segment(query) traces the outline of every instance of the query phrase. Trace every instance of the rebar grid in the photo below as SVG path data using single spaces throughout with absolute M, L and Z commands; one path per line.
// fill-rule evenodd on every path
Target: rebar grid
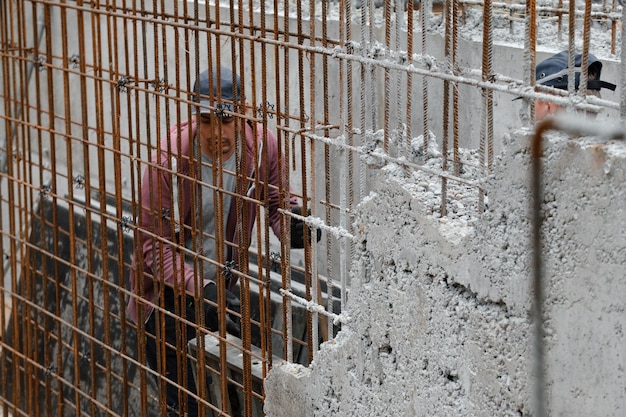
M 357 232 L 351 218 L 383 167 L 399 166 L 406 172 L 423 174 L 440 189 L 439 217 L 452 217 L 453 187 L 464 187 L 473 196 L 473 217 L 485 210 L 484 180 L 492 168 L 494 151 L 494 97 L 554 98 L 555 102 L 586 110 L 621 108 L 616 103 L 593 97 L 582 101 L 568 93 L 556 96 L 534 87 L 536 29 L 550 18 L 567 19 L 570 48 L 574 48 L 575 18 L 583 18 L 583 51 L 588 51 L 592 22 L 611 23 L 612 54 L 621 13 L 615 2 L 580 6 L 560 1 L 554 7 L 472 0 L 448 1 L 443 9 L 444 54 L 434 53 L 433 4 L 389 0 L 378 10 L 373 0 L 364 1 L 358 10 L 350 0 L 310 2 L 233 0 L 212 2 L 107 0 L 94 3 L 32 0 L 0 4 L 1 154 L 0 194 L 2 230 L 0 320 L 10 325 L 0 331 L 0 375 L 9 375 L 10 384 L 0 383 L 0 408 L 15 415 L 149 415 L 167 412 L 164 360 L 154 369 L 147 364 L 147 312 L 139 307 L 136 325 L 127 314 L 126 302 L 133 298 L 178 322 L 176 349 L 181 378 L 173 384 L 200 403 L 200 415 L 257 415 L 264 398 L 261 382 L 278 359 L 309 364 L 322 344 L 351 322 L 346 296 L 351 268 L 363 273 L 364 265 L 352 266 Z M 242 77 L 242 110 L 235 119 L 235 129 L 242 138 L 248 125 L 259 126 L 252 153 L 258 172 L 245 173 L 248 155 L 242 142 L 237 143 L 235 171 L 224 170 L 220 156 L 213 166 L 213 182 L 206 183 L 191 174 L 202 166 L 199 149 L 189 156 L 180 153 L 184 141 L 179 129 L 170 135 L 169 128 L 192 118 L 194 79 L 214 65 L 229 67 Z M 217 268 L 219 332 L 209 332 L 203 313 L 201 279 L 195 279 L 193 290 L 174 284 L 175 314 L 164 308 L 164 291 L 151 303 L 142 298 L 150 290 L 140 278 L 132 288 L 128 271 L 164 286 L 163 278 L 132 259 L 143 254 L 142 238 L 153 240 L 162 271 L 165 247 L 192 264 L 200 277 L 206 261 Z M 184 182 L 191 182 L 191 207 L 199 207 L 203 193 L 212 193 L 218 206 L 227 198 L 235 201 L 238 242 L 230 242 L 226 235 L 227 214 L 219 210 L 215 214 L 215 260 L 202 255 L 202 244 L 188 245 L 183 235 L 203 229 L 194 208 L 189 223 L 180 216 Z M 527 24 L 526 62 L 522 80 L 495 71 L 492 24 L 496 14 Z M 469 68 L 458 58 L 467 12 L 481 10 L 484 18 L 481 63 Z M 322 240 L 310 239 L 303 249 L 290 249 L 292 219 L 302 221 L 306 235 L 322 231 Z M 268 130 L 277 137 L 279 182 L 269 186 Z M 241 311 L 226 309 L 227 274 L 237 277 Z M 273 237 L 269 191 L 278 194 L 281 233 Z M 475 161 L 465 157 L 466 135 L 477 137 L 480 157 Z M 229 314 L 241 319 L 241 338 L 227 336 L 226 321 Z M 472 112 L 466 103 L 468 90 L 479 91 L 482 101 Z M 463 119 L 469 115 L 480 120 L 478 132 L 467 132 Z M 301 215 L 291 213 L 288 199 L 293 192 L 303 209 Z M 194 300 L 194 320 L 181 302 L 189 292 Z M 235 191 L 224 189 L 224 178 L 231 175 L 238 179 Z M 191 359 L 195 387 L 188 386 L 186 361 Z M 258 223 L 251 233 L 244 225 L 253 213 Z M 167 179 L 168 187 L 146 175 L 147 170 Z M 147 212 L 153 203 L 168 202 L 161 212 Z M 236 250 L 236 270 L 228 261 L 228 250 Z M 218 339 L 216 354 L 211 356 L 210 336 Z M 156 328 L 157 339 L 164 339 L 165 325 Z M 181 261 L 172 265 L 175 274 L 185 268 Z M 465 173 L 471 167 L 478 168 L 475 177 Z M 165 354 L 166 343 L 158 343 L 160 353 Z M 188 159 L 189 171 L 179 169 Z

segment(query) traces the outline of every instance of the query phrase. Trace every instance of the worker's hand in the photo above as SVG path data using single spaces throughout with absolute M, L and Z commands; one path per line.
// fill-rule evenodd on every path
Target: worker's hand
M 291 248 L 304 248 L 304 222 L 300 219 L 294 218 L 296 217 L 291 217 Z M 292 208 L 292 213 L 299 215 L 302 215 L 302 207 L 298 206 Z M 318 242 L 321 238 L 321 229 L 316 229 L 317 234 L 316 238 Z M 311 236 L 309 233 L 309 244 L 311 241 Z M 308 215 L 310 215 L 311 211 L 309 208 Z
M 211 331 L 219 331 L 219 323 L 217 311 L 217 285 L 213 284 L 209 284 L 204 287 L 203 294 L 204 298 L 212 303 L 206 302 L 204 303 L 205 309 L 205 323 Z M 240 337 L 240 321 L 238 316 L 232 313 L 226 312 L 226 332 L 238 337 Z M 240 310 L 240 300 L 236 295 L 228 290 L 226 290 L 226 307 L 238 313 Z

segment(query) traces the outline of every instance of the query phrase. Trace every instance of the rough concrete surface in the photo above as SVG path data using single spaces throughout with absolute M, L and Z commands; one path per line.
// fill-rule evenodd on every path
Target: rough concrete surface
M 323 345 L 309 369 L 294 365 L 275 366 L 266 381 L 266 412 L 268 416 L 533 416 L 533 375 L 531 305 L 531 259 L 529 138 L 526 132 L 518 132 L 509 138 L 485 187 L 489 200 L 487 212 L 458 228 L 458 218 L 437 218 L 422 194 L 410 190 L 391 169 L 381 170 L 375 189 L 359 207 L 355 217 L 360 232 L 347 308 L 352 320 L 333 341 Z M 546 299 L 545 303 L 546 399 L 551 416 L 621 416 L 625 414 L 626 392 L 624 348 L 626 344 L 623 328 L 626 321 L 626 229 L 623 224 L 626 207 L 626 144 L 618 143 L 601 144 L 591 139 L 572 139 L 556 133 L 545 142 L 544 171 L 544 248 Z

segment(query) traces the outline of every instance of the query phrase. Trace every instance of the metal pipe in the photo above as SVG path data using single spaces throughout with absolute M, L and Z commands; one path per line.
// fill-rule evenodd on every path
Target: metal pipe
M 543 135 L 547 132 L 553 130 L 564 132 L 572 136 L 597 136 L 608 139 L 624 139 L 626 135 L 622 126 L 612 127 L 594 124 L 573 115 L 567 114 L 545 119 L 536 126 L 531 145 L 531 212 L 532 234 L 532 287 L 534 294 L 532 313 L 534 332 L 533 346 L 534 350 L 534 368 L 535 376 L 534 397 L 535 417 L 544 417 L 548 415 L 546 408 L 545 393 L 546 388 L 544 370 L 545 362 L 544 358 L 543 331 L 544 320 L 542 311 L 544 296 L 544 272 L 542 254 L 542 218 L 541 207 L 543 198 L 542 181 L 542 153 Z

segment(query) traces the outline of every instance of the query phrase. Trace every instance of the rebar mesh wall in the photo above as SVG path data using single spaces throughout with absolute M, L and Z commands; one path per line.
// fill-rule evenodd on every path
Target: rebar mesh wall
M 141 224 L 168 224 L 172 232 L 185 225 L 169 221 L 176 205 L 142 222 L 142 187 L 152 187 L 151 197 L 162 195 L 160 187 L 143 178 L 148 168 L 170 180 L 191 181 L 189 175 L 155 162 L 185 157 L 162 143 L 171 128 L 193 118 L 193 83 L 201 72 L 217 64 L 232 69 L 242 77 L 242 92 L 249 106 L 238 115 L 236 125 L 242 135 L 246 123 L 275 133 L 285 176 L 277 186 L 281 232 L 275 237 L 270 226 L 269 196 L 238 189 L 232 196 L 238 205 L 238 216 L 248 216 L 246 204 L 252 202 L 258 221 L 248 243 L 239 245 L 236 291 L 242 300 L 240 339 L 207 330 L 203 319 L 191 324 L 196 337 L 190 349 L 180 334 L 179 361 L 190 355 L 197 381 L 211 380 L 197 388 L 202 414 L 257 415 L 264 396 L 260 383 L 276 359 L 309 364 L 322 341 L 330 340 L 349 318 L 347 293 L 353 253 L 351 210 L 367 196 L 369 179 L 381 168 L 405 170 L 407 182 L 417 173 L 436 179 L 436 189 L 421 185 L 423 193 L 439 200 L 436 216 L 463 216 L 462 209 L 480 213 L 486 201 L 480 182 L 489 173 L 501 131 L 496 123 L 528 125 L 533 119 L 532 99 L 520 105 L 522 118 L 515 120 L 494 108 L 494 101 L 510 113 L 510 100 L 516 96 L 546 98 L 548 93 L 533 88 L 538 32 L 544 24 L 557 28 L 560 45 L 586 51 L 590 49 L 589 33 L 608 33 L 605 56 L 618 56 L 620 7 L 615 3 L 569 5 L 559 1 L 525 4 L 465 1 L 439 4 L 396 1 L 218 1 L 207 3 L 196 1 L 4 1 L 0 7 L 0 123 L 2 255 L 0 311 L 2 348 L 0 406 L 14 415 L 152 415 L 167 412 L 162 378 L 146 364 L 145 324 L 135 325 L 126 314 L 126 302 L 144 290 L 129 287 L 130 269 L 142 276 L 143 267 L 132 262 L 142 252 L 141 235 L 168 245 L 176 253 L 194 257 L 181 238 L 163 239 Z M 522 34 L 523 60 L 515 69 L 494 58 L 494 33 Z M 581 109 L 618 111 L 615 97 L 584 99 L 574 93 L 551 99 Z M 304 220 L 314 237 L 320 229 L 322 239 L 305 243 L 304 249 L 290 249 L 291 218 Z M 294 216 L 289 209 L 290 188 L 302 206 L 310 215 Z M 262 134 L 254 140 L 255 158 L 267 158 L 260 144 L 268 138 Z M 221 295 L 217 306 L 222 325 L 227 315 Z M 228 265 L 220 252 L 214 261 L 220 272 Z M 469 207 L 456 201 L 456 195 L 471 194 Z M 221 196 L 226 194 L 217 182 L 205 185 Z M 479 38 L 464 31 L 479 21 Z M 263 179 L 242 176 L 261 189 Z M 199 302 L 201 282 L 198 277 L 194 298 Z M 217 227 L 216 240 L 223 244 L 224 231 Z M 583 20 L 581 25 L 567 18 L 572 14 Z M 223 290 L 225 281 L 219 273 L 216 281 Z

